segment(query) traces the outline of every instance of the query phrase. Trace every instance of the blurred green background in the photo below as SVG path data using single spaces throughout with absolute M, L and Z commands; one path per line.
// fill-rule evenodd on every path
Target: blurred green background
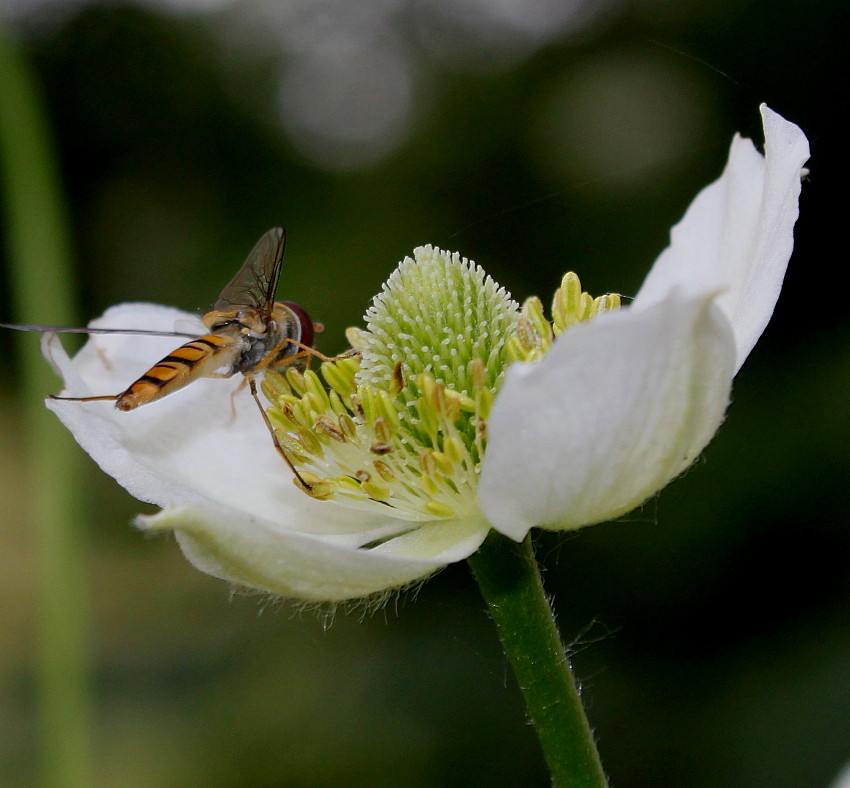
M 633 294 L 693 195 L 720 172 L 733 132 L 761 138 L 757 104 L 763 101 L 807 131 L 813 151 L 791 266 L 774 320 L 738 378 L 728 421 L 696 467 L 652 502 L 620 521 L 566 536 L 540 535 L 539 550 L 607 771 L 615 788 L 824 787 L 850 757 L 850 529 L 848 495 L 850 324 L 833 272 L 847 260 L 838 243 L 837 91 L 846 91 L 847 6 L 837 2 L 545 0 L 233 0 L 102 4 L 4 0 L 0 13 L 35 69 L 45 94 L 71 214 L 82 315 L 89 319 L 117 301 L 151 301 L 203 312 L 264 230 L 281 223 L 290 234 L 279 296 L 300 303 L 327 326 L 318 348 L 335 353 L 395 264 L 418 244 L 434 243 L 474 259 L 519 299 L 535 293 L 548 299 L 566 269 L 576 270 L 589 291 Z M 332 622 L 276 602 L 239 594 L 188 566 L 171 538 L 144 540 L 127 522 L 144 509 L 79 453 L 90 509 L 87 527 L 91 579 L 95 785 L 117 787 L 546 786 L 546 772 L 512 677 L 465 565 L 451 566 L 410 597 L 369 618 L 339 612 Z M 0 786 L 32 786 L 37 760 L 33 664 L 36 599 L 16 364 L 7 332 L 0 348 Z M 0 272 L 0 320 L 11 318 L 5 266 Z M 51 323 L 51 303 L 18 318 Z

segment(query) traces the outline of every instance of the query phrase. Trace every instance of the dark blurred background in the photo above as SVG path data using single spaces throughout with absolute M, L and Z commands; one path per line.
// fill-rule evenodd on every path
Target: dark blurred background
M 264 230 L 281 223 L 290 234 L 279 296 L 301 303 L 328 327 L 318 347 L 334 353 L 397 262 L 422 242 L 440 245 L 475 260 L 519 299 L 537 293 L 547 301 L 565 270 L 576 270 L 589 291 L 633 294 L 695 192 L 719 174 L 735 130 L 760 140 L 759 102 L 764 101 L 807 132 L 813 151 L 788 278 L 773 321 L 739 376 L 727 423 L 696 466 L 646 507 L 622 520 L 569 535 L 541 534 L 538 549 L 614 788 L 825 787 L 850 756 L 850 531 L 848 495 L 850 324 L 833 271 L 848 258 L 838 241 L 837 95 L 846 92 L 847 7 L 841 2 L 542 0 L 163 0 L 134 3 L 4 1 L 0 12 L 36 68 L 53 124 L 72 221 L 82 314 L 87 320 L 115 302 L 151 301 L 204 311 Z M 321 617 L 231 590 L 188 566 L 171 538 L 144 540 L 127 522 L 143 509 L 80 453 L 93 510 L 89 525 L 93 620 L 96 785 L 117 787 L 546 786 L 547 774 L 517 691 L 466 565 L 451 566 L 412 596 L 369 618 L 339 612 L 329 628 Z M 33 671 L 35 591 L 16 395 L 16 369 L 8 338 L 0 344 L 0 512 L 0 785 L 30 786 L 35 774 Z M 7 285 L 1 284 L 0 319 L 9 319 Z M 50 322 L 51 304 L 22 320 Z

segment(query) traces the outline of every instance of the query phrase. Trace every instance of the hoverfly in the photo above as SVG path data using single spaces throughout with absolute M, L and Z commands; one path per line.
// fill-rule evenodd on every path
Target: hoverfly
M 50 396 L 54 399 L 80 402 L 113 401 L 118 411 L 127 412 L 178 391 L 198 378 L 213 377 L 229 378 L 237 373 L 242 373 L 258 406 L 278 452 L 293 472 L 298 485 L 309 492 L 311 486 L 299 473 L 280 444 L 258 395 L 255 374 L 266 369 L 279 369 L 311 355 L 327 358 L 312 348 L 315 330 L 322 327 L 313 324 L 305 311 L 295 303 L 274 300 L 285 246 L 285 231 L 278 227 L 266 232 L 258 241 L 239 270 L 220 294 L 211 311 L 204 315 L 203 323 L 208 333 L 186 342 L 155 364 L 123 391 L 117 394 L 80 397 Z M 140 330 L 69 328 L 0 323 L 2 327 L 33 331 L 88 333 L 124 333 L 181 336 L 179 332 L 165 332 Z

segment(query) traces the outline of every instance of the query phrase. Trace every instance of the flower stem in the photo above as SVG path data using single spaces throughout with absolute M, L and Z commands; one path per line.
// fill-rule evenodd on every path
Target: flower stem
M 39 354 L 35 335 L 17 336 L 20 354 L 29 483 L 26 493 L 37 547 L 39 591 L 39 647 L 35 666 L 39 701 L 41 785 L 83 788 L 92 784 L 89 739 L 91 669 L 88 636 L 88 600 L 82 520 L 84 507 L 72 440 L 43 406 L 43 397 L 57 383 Z M 0 27 L 0 168 L 12 304 L 18 319 L 28 322 L 73 324 L 74 288 L 70 271 L 67 220 L 46 118 L 34 77 L 7 32 Z
M 551 773 L 553 788 L 605 788 L 607 782 L 552 611 L 545 594 L 530 539 L 517 543 L 493 531 L 477 553 L 468 559 L 523 694 Z

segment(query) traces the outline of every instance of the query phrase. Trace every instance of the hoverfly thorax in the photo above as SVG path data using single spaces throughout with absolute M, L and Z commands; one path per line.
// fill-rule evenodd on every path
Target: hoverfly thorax
M 303 367 L 307 360 L 301 358 L 290 360 L 294 355 L 304 356 L 302 348 L 312 346 L 314 338 L 314 325 L 304 309 L 291 302 L 275 302 L 269 313 L 248 307 L 230 311 L 214 310 L 204 316 L 204 324 L 212 335 L 230 338 L 234 346 L 234 355 L 231 372 L 249 372 L 258 368 L 273 368 L 288 364 Z

